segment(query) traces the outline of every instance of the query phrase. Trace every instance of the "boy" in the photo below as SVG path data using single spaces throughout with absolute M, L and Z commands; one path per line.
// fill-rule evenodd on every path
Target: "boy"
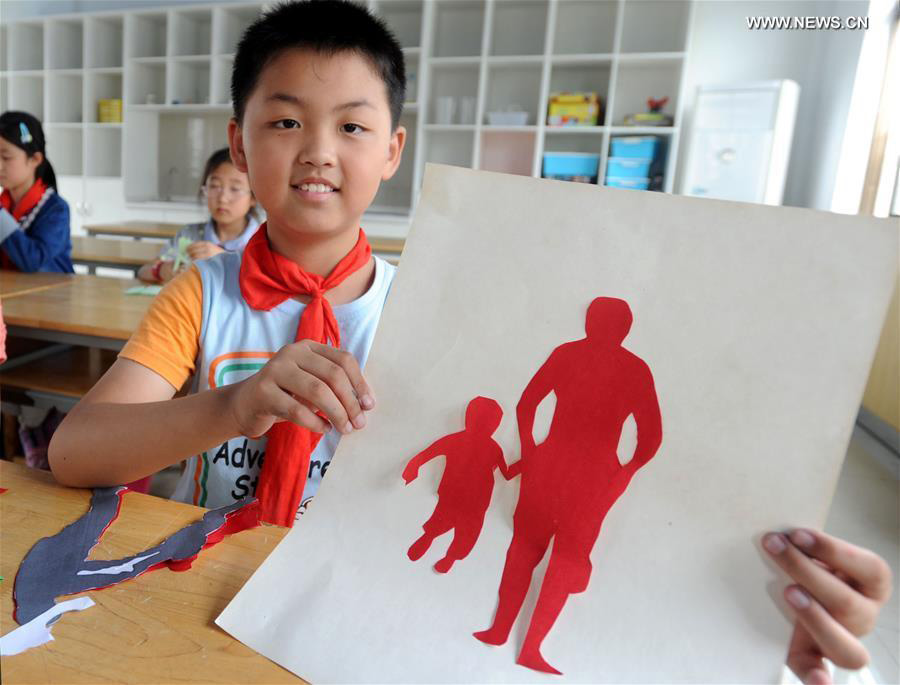
M 314 494 L 340 434 L 363 428 L 375 398 L 361 372 L 394 270 L 370 255 L 358 222 L 383 180 L 390 178 L 399 165 L 406 132 L 398 125 L 406 83 L 401 49 L 384 25 L 353 3 L 324 0 L 277 6 L 248 29 L 236 52 L 232 81 L 234 117 L 229 124 L 230 151 L 236 167 L 249 173 L 251 187 L 269 217 L 241 256 L 224 254 L 202 262 L 172 281 L 155 300 L 144 321 L 108 372 L 69 414 L 51 441 L 49 458 L 58 481 L 83 488 L 136 480 L 185 459 L 189 462 L 175 496 L 211 508 L 255 492 L 272 520 L 291 524 L 298 505 Z M 889 592 L 890 574 L 881 558 L 820 533 L 797 531 L 765 537 L 774 559 L 805 588 L 791 585 L 785 593 L 800 618 L 788 662 L 801 677 L 819 683 L 824 676 L 822 655 L 850 668 L 862 666 L 868 658 L 856 636 L 869 631 Z M 172 400 L 178 387 L 194 373 L 194 393 Z M 819 558 L 842 578 L 812 561 Z M 260 438 L 272 429 L 268 443 Z
M 435 539 L 452 529 L 455 534 L 444 557 L 434 564 L 434 569 L 440 573 L 447 573 L 456 561 L 463 559 L 471 552 L 481 532 L 485 515 L 490 503 L 494 485 L 494 472 L 498 467 L 505 480 L 511 480 L 515 475 L 505 461 L 502 448 L 492 437 L 502 420 L 503 410 L 495 400 L 479 396 L 469 402 L 466 409 L 464 430 L 442 437 L 410 459 L 402 474 L 406 485 L 415 480 L 422 465 L 443 454 L 445 458 L 445 467 L 438 489 L 438 502 L 432 514 L 422 527 L 424 532 L 408 549 L 408 558 L 414 562 L 425 554 Z

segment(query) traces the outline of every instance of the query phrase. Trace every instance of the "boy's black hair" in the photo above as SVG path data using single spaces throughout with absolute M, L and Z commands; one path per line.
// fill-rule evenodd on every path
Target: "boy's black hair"
M 43 160 L 35 170 L 35 178 L 43 181 L 46 186 L 56 189 L 56 177 L 52 166 L 46 156 L 46 146 L 44 132 L 40 122 L 37 118 L 29 113 L 20 111 L 5 111 L 0 116 L 0 137 L 22 150 L 30 157 L 39 152 L 43 155 Z
M 283 51 L 289 49 L 306 49 L 325 55 L 332 55 L 346 51 L 355 52 L 369 60 L 385 83 L 393 130 L 398 126 L 405 97 L 406 79 L 403 53 L 398 41 L 382 20 L 372 15 L 367 9 L 347 0 L 304 0 L 279 4 L 248 27 L 238 44 L 232 72 L 231 91 L 235 119 L 241 124 L 247 102 L 255 87 L 264 68 Z

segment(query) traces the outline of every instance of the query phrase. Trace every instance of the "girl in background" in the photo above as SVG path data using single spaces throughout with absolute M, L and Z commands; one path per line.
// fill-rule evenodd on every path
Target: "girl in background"
M 181 267 L 187 267 L 188 262 L 177 259 L 180 246 L 185 239 L 191 240 L 186 252 L 190 260 L 204 259 L 226 251 L 241 251 L 261 223 L 255 213 L 256 203 L 250 188 L 248 176 L 232 164 L 228 147 L 215 151 L 206 163 L 201 191 L 206 196 L 210 217 L 205 223 L 189 224 L 179 231 L 169 242 L 155 262 L 142 266 L 138 275 L 142 280 L 154 283 L 168 282 Z
M 50 162 L 46 159 L 44 131 L 38 119 L 26 112 L 8 111 L 0 115 L 0 185 L 3 189 L 0 195 L 0 268 L 28 272 L 38 271 L 72 273 L 69 207 L 56 191 L 56 177 Z

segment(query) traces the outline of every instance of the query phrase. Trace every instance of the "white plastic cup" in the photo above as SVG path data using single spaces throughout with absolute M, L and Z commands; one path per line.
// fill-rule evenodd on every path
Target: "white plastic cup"
M 454 118 L 456 110 L 456 106 L 457 102 L 455 97 L 451 96 L 438 96 L 436 100 L 435 122 L 440 125 L 448 125 L 454 123 Z

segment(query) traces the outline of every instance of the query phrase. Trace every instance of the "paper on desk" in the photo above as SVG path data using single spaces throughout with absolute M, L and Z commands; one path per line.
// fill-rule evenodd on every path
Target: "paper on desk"
M 87 609 L 96 603 L 89 597 L 80 597 L 60 602 L 0 638 L 0 656 L 12 656 L 48 642 L 54 639 L 51 632 L 52 625 L 65 613 Z
M 785 582 L 759 552 L 758 536 L 769 529 L 823 525 L 896 275 L 897 229 L 884 220 L 603 188 L 444 167 L 430 167 L 395 282 L 365 371 L 379 401 L 366 429 L 343 439 L 314 503 L 216 622 L 243 642 L 311 682 L 777 682 L 792 625 L 776 601 Z M 516 665 L 547 559 L 539 566 L 518 621 L 505 645 L 491 648 L 471 636 L 492 622 L 520 484 L 495 478 L 492 498 L 476 545 L 443 576 L 430 567 L 445 554 L 451 535 L 438 538 L 423 558 L 413 563 L 406 554 L 438 500 L 436 493 L 444 471 L 443 456 L 422 466 L 417 480 L 406 486 L 401 475 L 410 458 L 439 437 L 461 430 L 466 404 L 478 395 L 494 399 L 505 412 L 494 438 L 511 464 L 520 456 L 515 410 L 525 387 L 557 346 L 584 337 L 586 307 L 597 296 L 623 299 L 635 318 L 623 345 L 651 369 L 662 415 L 662 446 L 608 513 L 590 558 L 593 568 L 586 592 L 571 595 L 542 647 L 543 656 L 566 676 L 550 676 Z M 634 444 L 633 418 L 626 421 L 618 458 L 626 461 Z M 546 435 L 551 408 L 538 407 L 535 435 Z M 575 474 L 571 459 L 558 465 L 563 474 Z
M 163 287 L 159 285 L 144 285 L 140 286 L 135 286 L 128 288 L 125 292 L 126 295 L 149 295 L 154 296 L 160 292 Z

